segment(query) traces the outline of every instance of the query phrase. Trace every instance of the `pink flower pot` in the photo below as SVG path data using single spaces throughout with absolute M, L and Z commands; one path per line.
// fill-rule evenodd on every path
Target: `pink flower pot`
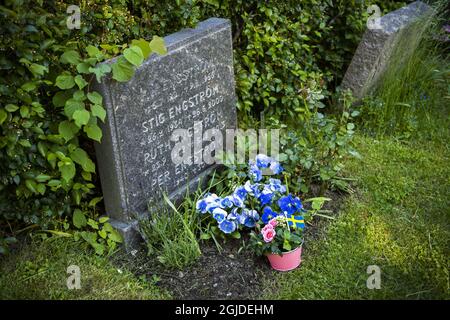
M 267 255 L 269 261 L 273 269 L 280 271 L 289 271 L 294 269 L 298 267 L 301 262 L 301 258 L 302 246 L 300 246 L 295 249 L 288 252 L 282 253 L 281 256 L 277 254 L 272 253 Z

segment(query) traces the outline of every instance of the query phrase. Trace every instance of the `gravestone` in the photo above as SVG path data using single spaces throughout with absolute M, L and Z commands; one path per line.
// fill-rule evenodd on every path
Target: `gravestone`
M 369 28 L 366 31 L 355 53 L 351 63 L 347 70 L 341 85 L 344 89 L 350 89 L 357 100 L 362 98 L 372 90 L 388 66 L 390 59 L 401 39 L 405 35 L 405 31 L 412 25 L 412 23 L 429 12 L 430 7 L 419 0 L 409 5 L 384 15 Z
M 202 22 L 194 29 L 185 29 L 164 38 L 167 50 L 167 55 L 152 55 L 137 69 L 133 78 L 128 82 L 120 83 L 110 79 L 105 81 L 97 88 L 103 96 L 107 113 L 107 118 L 102 128 L 103 134 L 102 142 L 96 145 L 96 153 L 106 210 L 114 226 L 124 235 L 126 247 L 136 240 L 136 214 L 141 215 L 147 212 L 149 201 L 162 202 L 163 191 L 173 199 L 179 198 L 189 186 L 194 191 L 199 181 L 213 169 L 214 165 L 197 161 L 201 155 L 202 149 L 192 151 L 193 164 L 177 164 L 172 161 L 172 152 L 177 142 L 172 136 L 175 130 L 184 129 L 192 144 L 200 142 L 200 146 L 204 149 L 207 143 L 202 143 L 201 132 L 213 128 L 225 132 L 226 128 L 236 129 L 236 105 L 231 28 L 229 20 L 216 18 L 211 18 Z

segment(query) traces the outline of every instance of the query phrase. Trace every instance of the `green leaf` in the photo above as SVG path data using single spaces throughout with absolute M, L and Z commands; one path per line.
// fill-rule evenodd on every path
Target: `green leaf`
M 83 170 L 87 172 L 91 172 L 94 173 L 95 171 L 95 166 L 94 162 L 90 159 L 88 155 L 84 150 L 80 148 L 76 148 L 73 152 L 70 153 L 70 158 L 76 163 L 82 166 Z
M 104 223 L 108 221 L 109 221 L 109 217 L 105 216 L 99 218 L 99 222 L 103 224 Z
M 99 142 L 101 142 L 102 134 L 102 132 L 98 125 L 94 124 L 89 124 L 85 126 L 84 125 L 84 130 L 89 138 L 90 138 Z
M 146 59 L 151 53 L 152 52 L 150 47 L 149 42 L 143 39 L 138 39 L 140 40 L 132 40 L 132 45 L 137 46 L 141 49 L 144 59 Z
M 89 73 L 90 64 L 89 64 L 85 62 L 81 62 L 83 63 L 79 63 L 76 68 L 78 73 L 86 74 Z
M 109 234 L 108 236 L 109 238 L 110 239 L 115 242 L 121 243 L 122 242 L 122 238 L 120 234 L 114 229 L 112 229 Z
M 160 37 L 156 36 L 155 35 L 149 45 L 153 53 L 154 52 L 155 52 L 160 55 L 163 55 L 167 53 L 167 50 L 165 46 L 164 39 Z
M 68 183 L 75 175 L 76 172 L 75 165 L 72 161 L 68 162 L 69 161 L 62 161 L 58 162 L 59 171 L 61 172 L 61 177 L 62 177 L 64 181 Z
M 74 80 L 75 82 L 78 86 L 80 90 L 84 88 L 88 83 L 85 80 L 81 75 L 77 75 Z
M 100 66 L 95 68 L 91 67 L 89 67 L 89 72 L 94 73 L 98 82 L 101 83 L 101 78 L 105 75 L 111 71 L 111 67 L 107 64 L 101 64 Z
M 60 123 L 58 127 L 58 131 L 59 133 L 65 140 L 67 142 L 72 139 L 79 130 L 79 129 L 73 122 L 66 120 Z
M 25 181 L 25 185 L 31 192 L 36 193 L 37 193 L 36 187 L 37 189 L 37 184 L 34 180 L 28 179 L 26 180 Z
M 63 107 L 68 99 L 71 98 L 71 93 L 68 91 L 59 91 L 53 96 L 52 101 L 55 107 Z
M 100 197 L 96 197 L 94 198 L 89 202 L 88 206 L 93 207 L 94 207 L 104 198 Z M 107 220 L 106 221 L 102 220 L 102 218 L 100 218 L 100 221 L 101 223 L 105 223 Z M 106 217 L 105 217 L 104 218 L 108 218 Z
M 28 82 L 24 84 L 21 86 L 21 90 L 22 89 L 28 92 L 35 90 L 36 88 L 37 87 L 35 82 Z
M 77 111 L 81 110 L 85 110 L 85 106 L 83 102 L 73 99 L 68 99 L 65 104 L 64 111 L 65 115 L 69 118 L 73 118 L 73 114 Z
M 107 235 L 106 231 L 105 230 L 101 230 L 97 232 L 99 233 L 97 234 L 99 234 L 101 238 L 106 239 Z
M 65 89 L 64 90 L 72 88 L 75 84 L 75 82 L 73 76 L 67 73 L 62 73 L 64 74 L 59 75 L 56 79 L 55 85 L 61 89 Z
M 47 67 L 37 64 L 34 63 L 29 66 L 29 70 L 36 76 L 40 76 L 44 75 L 45 72 L 48 72 L 48 67 Z
M 75 65 L 79 63 L 80 61 L 80 56 L 78 52 L 74 50 L 71 50 L 64 52 L 61 57 L 60 60 L 62 63 L 67 63 Z
M 12 104 L 7 104 L 5 107 L 6 111 L 11 112 L 9 113 L 17 111 L 20 108 L 16 105 Z
M 29 114 L 29 110 L 28 106 L 21 106 L 20 109 L 20 113 L 22 118 L 27 118 Z
M 93 92 L 89 92 L 87 95 L 87 97 L 92 103 L 102 105 L 102 101 L 103 99 L 101 95 L 98 92 L 94 91 Z
M 85 226 L 86 226 L 87 222 L 86 218 L 82 211 L 78 209 L 76 209 L 74 210 L 73 219 L 73 223 L 75 227 L 79 229 Z
M 140 47 L 134 45 L 124 50 L 123 54 L 126 60 L 130 62 L 132 64 L 136 66 L 140 66 L 142 63 L 144 59 L 144 56 L 142 51 Z
M 91 108 L 92 115 L 97 117 L 103 121 L 104 123 L 106 115 L 106 110 L 100 105 L 94 104 L 96 105 L 92 105 Z
M 94 220 L 90 218 L 89 218 L 87 222 L 87 224 L 93 228 L 94 229 L 98 230 L 99 228 L 98 223 Z
M 112 65 L 113 79 L 114 79 L 120 82 L 125 82 L 129 80 L 133 77 L 134 73 L 134 69 L 132 64 L 127 61 L 124 57 L 119 57 L 116 62 Z
M 90 112 L 84 109 L 80 109 L 82 110 L 76 110 L 73 114 L 73 118 L 75 122 L 76 125 L 81 128 L 83 125 L 87 125 L 89 121 L 90 117 Z
M 78 90 L 73 93 L 73 99 L 74 99 L 78 101 L 84 101 L 86 98 L 85 94 L 83 90 Z
M 91 45 L 90 45 L 86 47 L 86 50 L 88 54 L 90 57 L 97 58 L 97 56 L 101 55 L 101 51 L 97 48 Z
M 0 110 L 0 126 L 7 118 L 7 112 L 5 110 L 1 109 Z

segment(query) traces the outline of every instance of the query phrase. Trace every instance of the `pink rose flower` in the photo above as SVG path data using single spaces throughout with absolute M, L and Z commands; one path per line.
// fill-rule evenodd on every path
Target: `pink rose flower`
M 276 235 L 276 233 L 274 229 L 273 228 L 271 229 L 266 229 L 268 230 L 264 233 L 263 234 L 263 238 L 266 243 L 271 242 L 274 238 Z
M 278 225 L 278 220 L 277 222 L 276 218 L 271 219 L 268 223 L 270 225 L 274 228 Z
M 272 230 L 275 228 L 270 224 L 265 225 L 262 229 L 261 232 L 264 236 L 264 232 L 265 233 L 270 230 Z

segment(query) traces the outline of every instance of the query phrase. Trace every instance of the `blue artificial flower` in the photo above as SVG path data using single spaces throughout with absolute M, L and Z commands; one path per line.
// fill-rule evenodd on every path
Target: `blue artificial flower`
M 239 221 L 240 223 L 249 228 L 251 228 L 255 227 L 256 223 L 259 219 L 259 215 L 257 211 L 255 210 L 247 210 L 247 208 L 241 216 L 240 215 Z
M 270 168 L 274 174 L 279 174 L 284 170 L 282 166 L 281 166 L 279 162 L 273 161 L 272 163 L 271 161 Z
M 244 207 L 244 203 L 242 199 L 238 196 L 235 194 L 234 193 L 231 197 L 232 201 L 234 205 L 235 206 L 240 208 Z
M 250 168 L 250 174 L 253 179 L 254 182 L 259 182 L 262 178 L 262 172 L 254 163 Z
M 197 212 L 198 210 L 201 214 L 205 214 L 207 212 L 208 202 L 204 199 L 200 199 L 202 200 L 197 201 L 196 206 Z
M 258 198 L 259 201 L 261 206 L 264 206 L 271 203 L 274 195 L 273 191 L 267 186 L 266 186 L 261 193 Z
M 279 179 L 275 179 L 271 178 L 269 180 L 269 185 L 270 189 L 277 192 L 284 193 L 287 191 L 286 186 L 282 185 L 280 180 Z
M 264 224 L 267 224 L 269 221 L 279 215 L 274 211 L 273 212 L 272 208 L 267 206 L 263 210 L 263 214 L 261 218 Z
M 234 194 L 243 200 L 245 200 L 246 196 L 248 192 L 245 187 L 246 186 L 240 186 L 235 189 Z
M 222 223 L 220 222 L 224 221 L 227 216 L 227 212 L 224 210 L 220 208 L 215 208 L 212 213 L 214 219 L 219 223 Z
M 223 232 L 227 234 L 231 233 L 235 231 L 237 227 L 236 223 L 233 221 L 227 220 L 223 220 L 223 221 L 219 223 L 219 229 Z
M 247 192 L 248 193 L 252 193 L 253 189 L 253 187 L 250 181 L 251 180 L 247 180 L 245 184 L 244 183 L 244 188 Z
M 256 157 L 256 166 L 259 168 L 265 168 L 269 167 L 270 163 L 271 163 L 272 159 L 266 155 L 262 154 L 258 154 Z
M 239 216 L 238 212 L 239 208 L 233 208 L 231 212 L 228 214 L 227 219 L 230 220 L 238 220 Z
M 278 204 L 282 212 L 284 212 L 288 214 L 293 214 L 297 212 L 300 212 L 303 206 L 301 200 L 297 197 L 294 198 L 291 194 L 287 195 L 287 196 L 283 197 L 278 200 Z
M 230 208 L 232 207 L 234 203 L 233 202 L 233 196 L 228 196 L 220 200 L 220 206 L 223 208 Z

